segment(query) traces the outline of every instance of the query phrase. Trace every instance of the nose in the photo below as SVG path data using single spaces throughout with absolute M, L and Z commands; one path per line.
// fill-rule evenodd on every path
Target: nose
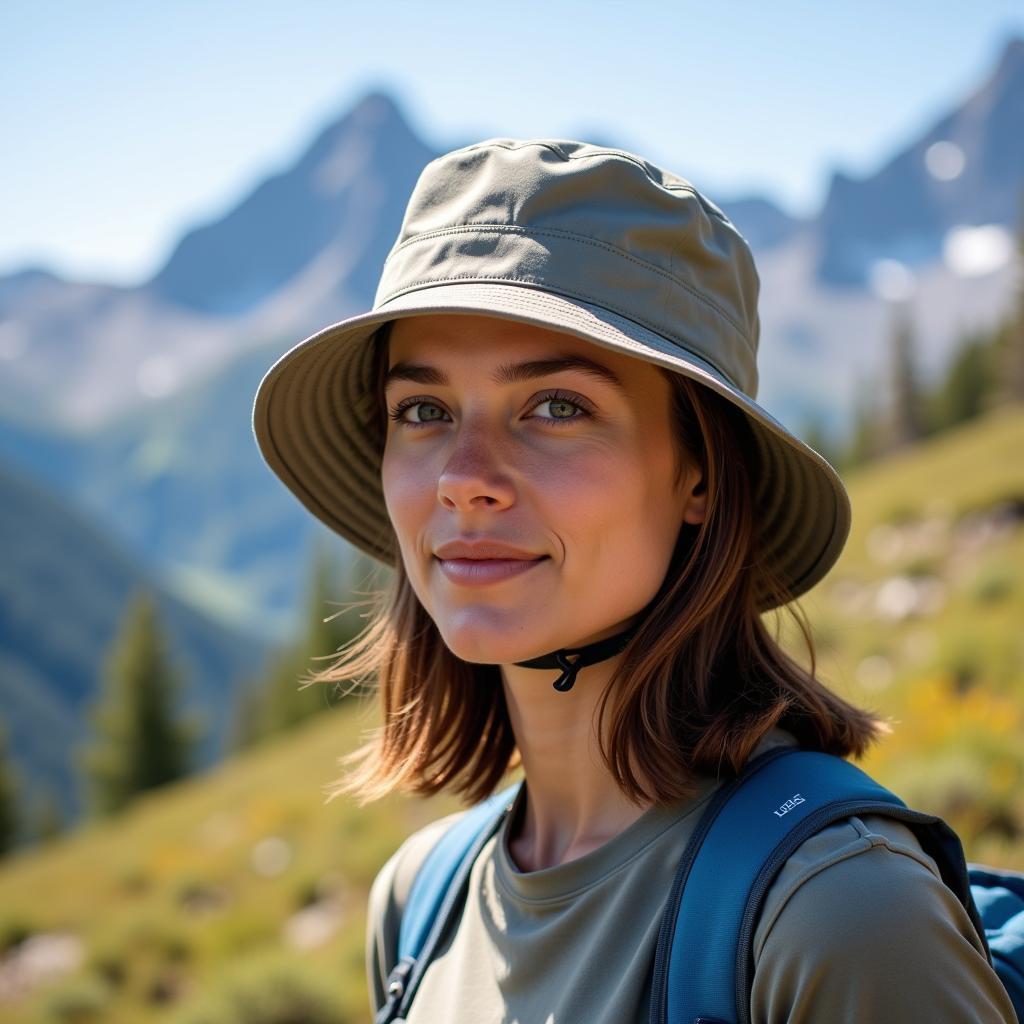
M 454 446 L 438 478 L 437 496 L 440 503 L 451 511 L 468 511 L 481 508 L 501 509 L 514 503 L 514 488 L 508 476 L 503 470 L 499 447 L 492 436 L 485 431 L 473 429 L 460 431 L 454 442 Z

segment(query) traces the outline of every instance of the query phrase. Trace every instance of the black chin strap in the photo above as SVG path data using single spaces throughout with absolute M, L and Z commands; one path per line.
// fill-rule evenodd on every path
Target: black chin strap
M 578 672 L 581 668 L 607 659 L 621 652 L 639 628 L 639 623 L 622 632 L 579 648 L 563 648 L 545 655 L 515 664 L 521 667 L 542 669 L 561 668 L 561 673 L 552 685 L 555 690 L 565 692 L 573 687 Z

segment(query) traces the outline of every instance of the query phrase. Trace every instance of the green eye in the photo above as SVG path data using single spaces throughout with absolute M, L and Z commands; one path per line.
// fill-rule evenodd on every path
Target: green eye
M 389 417 L 393 420 L 407 425 L 414 426 L 430 423 L 439 422 L 444 415 L 444 410 L 435 403 L 416 399 L 408 399 L 397 404 L 389 413 Z M 404 414 L 406 409 L 416 408 L 418 418 L 414 420 L 406 419 Z M 433 410 L 440 415 L 423 415 L 422 409 Z
M 421 402 L 414 406 L 418 411 L 417 415 L 419 422 L 430 421 L 442 417 L 444 414 L 440 407 L 431 403 Z M 437 415 L 431 415 L 429 410 L 433 410 Z M 427 414 L 424 414 L 423 409 L 427 409 Z
M 581 399 L 566 394 L 562 392 L 553 392 L 539 396 L 535 409 L 548 404 L 551 415 L 538 417 L 552 422 L 571 423 L 591 416 L 592 414 Z
M 548 403 L 556 418 L 568 418 L 572 415 L 572 410 L 578 408 L 575 404 L 564 400 L 552 400 Z M 560 409 L 565 415 L 556 411 Z

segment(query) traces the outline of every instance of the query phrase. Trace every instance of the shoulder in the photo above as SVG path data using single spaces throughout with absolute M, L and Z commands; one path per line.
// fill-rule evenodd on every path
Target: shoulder
M 786 861 L 767 892 L 755 936 L 754 952 L 756 960 L 782 915 L 786 913 L 788 924 L 807 901 L 811 892 L 835 905 L 849 899 L 853 911 L 862 907 L 865 913 L 874 912 L 889 899 L 921 901 L 926 893 L 935 896 L 931 881 L 942 882 L 938 866 L 924 850 L 912 829 L 901 821 L 881 815 L 850 816 L 823 828 L 803 842 Z M 908 889 L 905 884 L 909 877 L 918 881 Z M 855 892 L 857 900 L 850 899 Z
M 365 947 L 367 978 L 373 1012 L 383 1004 L 387 976 L 397 960 L 398 938 L 402 915 L 416 874 L 430 851 L 446 830 L 465 814 L 463 809 L 428 824 L 407 837 L 377 872 L 368 896 Z
M 400 911 L 404 908 L 414 879 L 419 868 L 441 835 L 465 814 L 464 809 L 438 819 L 410 834 L 380 868 L 371 887 L 369 899 L 370 917 L 374 917 L 374 909 L 382 911 L 390 904 Z
M 943 881 L 937 864 L 925 851 L 909 825 L 883 814 L 845 817 L 808 838 L 785 863 L 768 890 L 754 938 L 754 982 L 751 1007 L 753 1020 L 807 1021 L 829 1019 L 872 1022 L 924 1019 L 936 1021 L 972 1020 L 997 1022 L 1014 1020 L 1004 989 L 985 957 L 983 944 L 963 906 Z

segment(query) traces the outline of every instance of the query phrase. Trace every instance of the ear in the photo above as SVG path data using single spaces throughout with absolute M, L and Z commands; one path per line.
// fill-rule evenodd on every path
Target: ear
M 683 522 L 690 524 L 699 524 L 704 521 L 706 513 L 707 496 L 702 473 L 699 467 L 693 467 L 689 472 L 686 479 L 684 490 L 684 501 Z

